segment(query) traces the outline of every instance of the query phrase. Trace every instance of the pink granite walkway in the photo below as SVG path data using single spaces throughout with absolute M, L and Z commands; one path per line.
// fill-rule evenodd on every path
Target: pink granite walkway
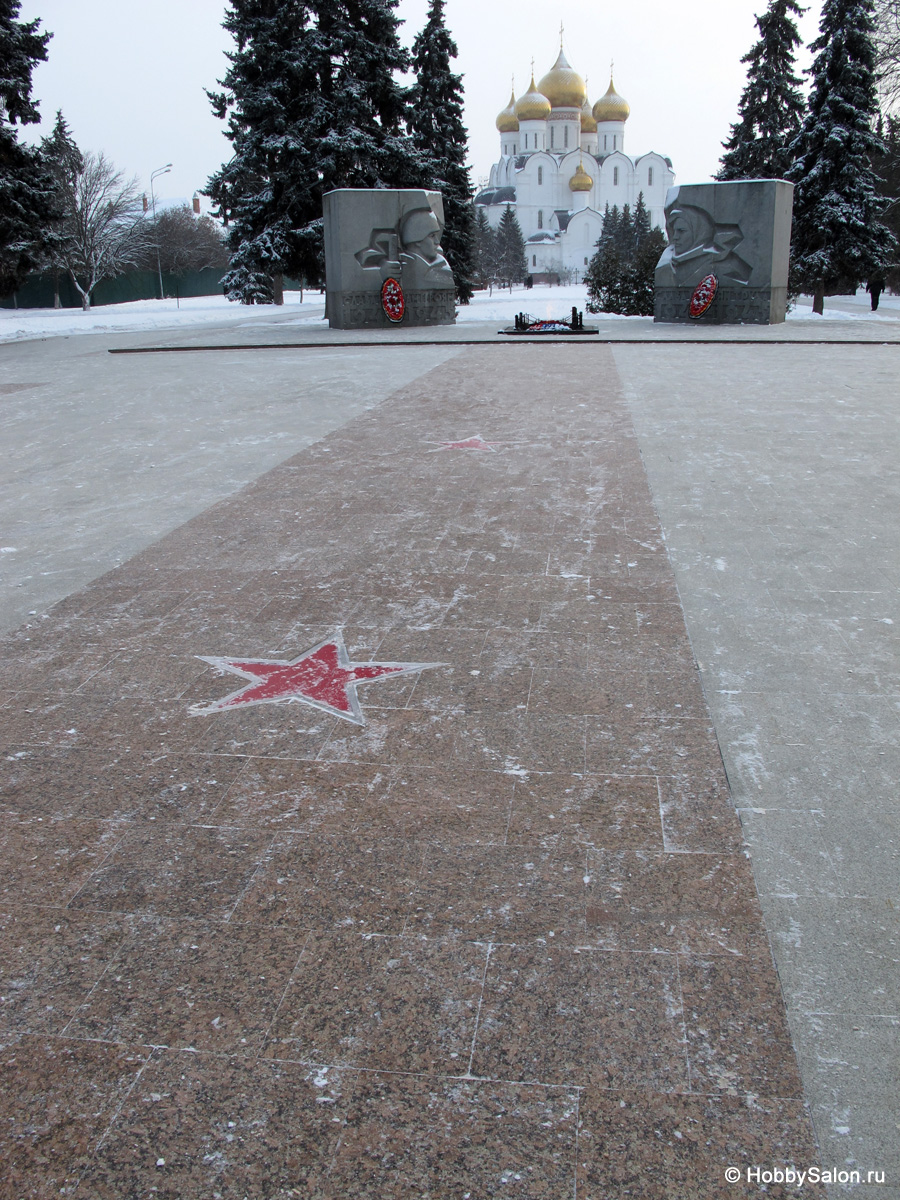
M 757 1184 L 726 1184 L 725 1167 L 811 1166 L 817 1161 L 777 977 L 647 483 L 609 349 L 536 345 L 470 350 L 258 480 L 3 642 L 0 723 L 0 1144 L 7 1197 L 197 1200 L 458 1198 L 699 1200 L 761 1194 Z M 770 1184 L 766 1197 L 795 1196 L 795 1189 Z

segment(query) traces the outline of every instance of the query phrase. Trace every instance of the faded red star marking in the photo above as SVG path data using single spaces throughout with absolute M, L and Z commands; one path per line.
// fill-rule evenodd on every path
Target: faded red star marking
M 493 446 L 505 444 L 501 442 L 487 442 L 479 435 L 475 435 L 466 439 L 458 441 L 440 442 L 436 443 L 440 449 L 473 449 L 494 452 Z
M 205 715 L 240 707 L 267 703 L 296 702 L 306 704 L 359 725 L 365 724 L 356 690 L 359 685 L 391 675 L 411 673 L 445 664 L 435 663 L 405 663 L 387 662 L 351 663 L 340 632 L 289 662 L 196 656 L 220 670 L 233 673 L 250 681 L 246 686 L 207 706 L 192 706 L 191 715 Z

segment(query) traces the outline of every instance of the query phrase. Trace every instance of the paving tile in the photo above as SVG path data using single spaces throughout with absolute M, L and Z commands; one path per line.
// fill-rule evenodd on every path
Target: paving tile
M 670 851 L 738 853 L 743 845 L 740 821 L 732 803 L 726 778 L 720 764 L 712 757 L 704 769 L 672 776 L 662 775 L 657 777 L 660 796 L 660 808 L 666 849 Z
M 25 748 L 33 746 L 46 746 L 58 749 L 78 748 L 95 749 L 99 752 L 144 751 L 154 754 L 191 751 L 200 731 L 188 718 L 185 704 L 178 700 L 153 701 L 76 695 L 47 696 L 35 693 L 21 693 L 4 712 L 4 730 L 6 747 Z
M 573 635 L 548 631 L 535 631 L 523 635 L 518 631 L 494 629 L 488 631 L 481 648 L 481 657 L 501 666 L 528 665 L 534 667 L 579 669 L 585 663 L 588 643 L 587 635 L 580 632 Z
M 476 1076 L 514 1081 L 586 1087 L 621 1088 L 634 1085 L 664 1091 L 688 1088 L 688 1072 L 676 956 L 595 951 L 589 948 L 547 944 L 505 945 L 491 949 L 471 1072 Z
M 810 1129 L 808 1112 L 801 1101 L 753 1097 L 695 1096 L 672 1093 L 663 1095 L 629 1088 L 614 1092 L 587 1088 L 580 1096 L 576 1200 L 639 1198 L 643 1200 L 718 1200 L 727 1195 L 748 1196 L 760 1193 L 761 1185 L 747 1180 L 747 1172 L 756 1169 L 804 1170 L 818 1165 L 818 1154 Z M 764 1194 L 782 1200 L 808 1195 L 824 1200 L 826 1188 L 806 1180 L 801 1189 L 771 1182 L 765 1185 Z M 729 1167 L 741 1173 L 738 1184 L 726 1183 L 724 1172 Z
M 564 771 L 583 773 L 585 769 L 585 724 L 588 718 L 564 714 L 531 714 L 520 712 L 486 711 L 465 716 L 460 722 L 454 745 L 454 756 L 459 763 L 475 769 L 482 768 L 509 770 L 517 773 L 535 771 Z
M 168 641 L 145 639 L 139 645 L 122 648 L 111 660 L 89 676 L 77 689 L 79 695 L 120 700 L 126 698 L 175 700 L 187 694 L 193 696 L 203 688 L 208 671 L 195 655 L 186 655 Z
M 587 768 L 591 773 L 602 774 L 646 773 L 673 776 L 687 773 L 691 777 L 722 770 L 720 753 L 714 730 L 707 720 L 647 718 L 618 714 L 607 722 L 600 718 L 587 722 L 586 754 Z
M 825 1142 L 831 1151 L 823 1153 L 823 1168 L 830 1171 L 831 1192 L 861 1197 L 865 1200 L 895 1200 L 899 1189 L 895 1181 L 900 1177 L 900 1146 L 897 1139 L 896 1107 L 891 1103 L 891 1092 L 881 1095 L 877 1103 L 860 1101 L 854 1095 L 846 1096 L 840 1104 L 815 1102 L 810 1105 L 813 1124 L 821 1143 Z
M 844 884 L 820 832 L 816 814 L 807 810 L 776 809 L 771 811 L 761 806 L 740 809 L 739 814 L 744 836 L 755 865 L 755 878 L 760 894 L 766 896 L 792 897 L 822 895 L 837 897 L 844 895 Z
M 211 823 L 227 826 L 330 833 L 349 832 L 359 827 L 368 828 L 381 810 L 390 806 L 391 771 L 375 766 L 260 758 L 249 758 L 210 818 Z
M 189 714 L 185 705 L 182 717 L 195 729 L 195 741 L 192 749 L 204 754 L 270 757 L 275 758 L 315 759 L 323 750 L 333 730 L 346 723 L 328 713 L 301 702 L 277 704 L 264 704 L 194 716 Z M 203 697 L 203 704 L 212 703 L 240 687 L 239 677 L 231 676 L 230 684 L 211 689 Z
M 476 845 L 503 843 L 506 839 L 516 779 L 502 772 L 465 770 L 450 764 L 437 775 L 425 765 L 394 770 L 390 790 L 378 812 L 366 810 L 361 813 L 359 826 L 383 832 L 386 837 L 402 836 L 424 842 L 436 842 L 445 847 L 456 844 Z
M 56 817 L 134 818 L 185 821 L 198 820 L 212 813 L 243 766 L 241 760 L 185 755 L 153 755 L 123 752 L 106 755 L 89 749 L 50 750 L 34 748 L 0 762 L 0 804 L 7 811 L 37 816 Z
M 0 1051 L 0 1144 L 7 1194 L 17 1200 L 42 1200 L 46 1196 L 73 1194 L 80 1175 L 92 1161 L 95 1147 L 129 1095 L 146 1064 L 149 1051 L 138 1048 L 35 1036 L 25 1036 L 4 1041 Z
M 484 712 L 525 711 L 528 704 L 533 671 L 528 664 L 515 665 L 499 664 L 473 657 L 458 664 L 444 666 L 438 671 L 422 672 L 417 681 L 412 702 L 416 708 L 441 713 L 450 707 L 459 708 L 465 713 Z
M 237 920 L 289 925 L 306 929 L 344 927 L 363 932 L 402 933 L 421 871 L 423 848 L 414 843 L 360 837 L 349 834 L 336 838 L 300 834 L 277 836 L 254 879 L 242 896 L 234 915 Z
M 441 712 L 415 709 L 401 710 L 364 708 L 366 726 L 360 727 L 343 720 L 333 722 L 328 740 L 317 756 L 323 761 L 374 764 L 389 766 L 402 763 L 449 762 L 453 757 L 461 726 L 460 714 L 453 710 Z M 286 747 L 282 756 L 288 756 Z M 478 762 L 476 766 L 489 765 Z
M 709 956 L 678 955 L 691 1074 L 691 1090 L 736 1095 L 750 1093 L 764 1097 L 800 1098 L 802 1090 L 779 982 L 767 945 L 742 957 L 729 955 Z
M 498 1083 L 366 1073 L 359 1078 L 351 1099 L 341 1143 L 328 1171 L 312 1194 L 316 1200 L 350 1195 L 365 1200 L 400 1200 L 409 1196 L 436 1198 L 446 1196 L 551 1200 L 573 1194 L 577 1093 L 573 1090 Z
M 131 826 L 106 859 L 83 884 L 70 901 L 72 908 L 111 912 L 225 919 L 229 916 L 261 864 L 274 837 L 270 831 L 249 829 L 142 823 Z
M 607 777 L 532 772 L 515 782 L 515 792 L 506 841 L 526 845 L 551 845 L 562 839 L 598 846 L 630 846 L 662 851 L 663 841 L 657 781 L 654 777 L 630 776 Z
M 0 818 L 0 903 L 62 905 L 69 902 L 99 868 L 107 861 L 130 828 L 129 823 L 119 820 L 51 818 L 8 815 Z
M 885 1113 L 895 1114 L 900 1103 L 900 1071 L 898 1067 L 898 1035 L 900 1031 L 900 1012 L 890 1015 L 870 1015 L 857 1012 L 829 1013 L 825 1012 L 805 1013 L 791 1012 L 801 1067 L 805 1080 L 813 1080 L 819 1106 L 829 1105 L 835 1123 L 858 1108 L 871 1106 L 873 1094 L 885 1098 Z M 876 1167 L 880 1164 L 874 1160 L 867 1166 Z
M 589 851 L 587 869 L 589 876 L 586 916 L 587 929 L 598 945 L 608 948 L 691 952 L 706 955 L 747 953 L 760 943 L 763 916 L 755 892 L 749 860 L 743 856 L 649 852 L 641 849 L 596 848 Z
M 115 915 L 70 912 L 18 904 L 14 910 L 0 912 L 0 1027 L 7 1033 L 59 1034 L 134 932 L 133 922 Z
M 67 642 L 42 648 L 25 643 L 8 646 L 0 672 L 0 686 L 5 694 L 33 689 L 36 685 L 47 693 L 71 693 L 82 687 L 116 660 L 122 650 L 104 641 L 101 645 L 86 643 L 80 638 L 72 639 L 74 645 Z
M 122 1196 L 151 1194 L 165 1200 L 217 1195 L 227 1200 L 266 1196 L 285 1200 L 298 1194 L 327 1196 L 316 1190 L 338 1147 L 348 1117 L 345 1073 L 220 1055 L 167 1051 L 157 1052 L 101 1144 L 94 1149 L 73 1195 L 77 1200 L 121 1200 Z
M 431 846 L 426 849 L 406 932 L 440 936 L 442 932 L 455 931 L 476 940 L 502 940 L 584 936 L 585 876 L 585 850 L 576 846 L 569 845 L 548 849 L 531 846 Z
M 891 900 L 897 896 L 896 880 L 900 871 L 900 833 L 893 812 L 873 807 L 862 814 L 855 804 L 852 809 L 840 809 L 835 803 L 827 811 L 813 813 L 818 835 L 817 842 L 823 847 L 845 894 Z
M 452 937 L 435 939 L 373 936 L 343 931 L 311 934 L 266 1039 L 266 1057 L 421 1074 L 466 1074 L 487 960 L 487 946 Z
M 882 898 L 866 899 L 817 895 L 790 899 L 770 897 L 767 901 L 767 914 L 773 930 L 773 943 L 778 957 L 779 971 L 789 1009 L 807 1013 L 825 1011 L 863 1015 L 897 1014 L 900 985 L 900 916 L 894 901 Z
M 306 933 L 297 929 L 165 919 L 141 920 L 130 942 L 122 948 L 108 971 L 99 980 L 66 1029 L 67 1036 L 94 1040 L 146 1044 L 227 1054 L 257 1054 L 306 941 Z

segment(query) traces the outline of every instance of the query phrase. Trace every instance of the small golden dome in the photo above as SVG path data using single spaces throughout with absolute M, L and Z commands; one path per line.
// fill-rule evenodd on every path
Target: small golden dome
M 496 117 L 496 128 L 502 133 L 517 132 L 519 127 L 515 112 L 516 102 L 513 89 L 508 106 Z
M 515 105 L 515 115 L 519 121 L 528 120 L 546 120 L 551 111 L 551 105 L 549 100 L 537 90 L 532 73 L 530 86 L 528 90 Z
M 578 168 L 569 181 L 569 187 L 572 192 L 586 192 L 591 190 L 593 186 L 593 181 L 591 177 L 585 170 L 582 162 L 579 162 Z
M 608 121 L 623 122 L 627 120 L 630 114 L 630 107 L 626 100 L 616 93 L 613 81 L 611 76 L 609 88 L 604 96 L 593 105 L 593 117 L 598 123 Z
M 587 95 L 586 86 L 582 77 L 572 69 L 565 57 L 562 47 L 552 69 L 543 77 L 538 86 L 540 93 L 546 96 L 553 108 L 568 107 L 581 109 Z
M 597 133 L 597 123 L 593 115 L 592 109 L 586 96 L 581 112 L 581 129 L 582 133 Z

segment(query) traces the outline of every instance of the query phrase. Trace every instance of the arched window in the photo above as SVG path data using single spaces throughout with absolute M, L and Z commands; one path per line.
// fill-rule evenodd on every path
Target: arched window
M 533 255 L 532 260 L 532 265 L 535 266 L 536 266 L 536 255 Z
M 617 135 L 613 135 L 613 139 L 614 145 L 613 147 L 614 151 L 617 149 Z
M 604 134 L 604 150 L 606 151 L 608 148 L 608 136 Z
M 653 167 L 651 166 L 648 170 L 648 186 L 653 186 Z
M 539 186 L 543 184 L 543 169 L 540 165 L 538 168 L 538 177 L 537 181 Z
M 564 127 L 564 147 L 567 148 L 569 143 L 569 128 L 567 123 Z
M 619 179 L 619 167 L 615 165 L 613 173 L 613 185 L 618 187 Z
M 551 148 L 554 148 L 555 142 L 555 130 L 554 126 L 551 126 L 550 131 Z
M 543 229 L 543 210 L 538 210 L 538 229 Z

